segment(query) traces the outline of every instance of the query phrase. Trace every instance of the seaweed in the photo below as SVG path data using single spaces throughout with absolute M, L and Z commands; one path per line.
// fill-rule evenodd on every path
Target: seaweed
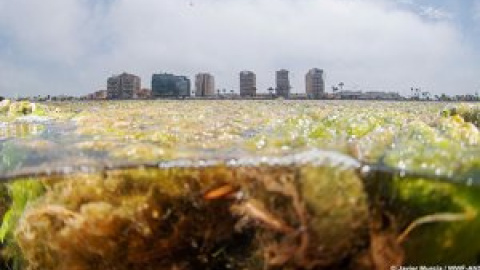
M 68 180 L 51 180 L 47 192 L 34 209 L 30 208 L 25 212 L 15 233 L 18 242 L 29 269 L 162 269 L 172 267 L 195 269 L 198 265 L 216 265 L 215 260 L 223 260 L 219 256 L 215 257 L 210 256 L 226 245 L 225 242 L 236 235 L 233 229 L 234 220 L 229 216 L 228 205 L 215 201 L 203 201 L 200 196 L 186 196 L 191 193 L 201 192 L 201 185 L 180 169 L 170 171 L 112 172 L 105 176 L 99 175 L 76 176 Z
M 0 115 L 1 119 L 6 120 L 14 120 L 19 117 L 28 115 L 43 116 L 47 116 L 47 108 L 43 105 L 36 103 L 32 103 L 28 101 L 15 101 L 13 102 L 9 100 L 3 100 L 0 104 Z
M 444 105 L 439 103 L 333 102 L 222 101 L 214 104 L 207 102 L 149 101 L 113 102 L 51 103 L 41 108 L 61 127 L 64 120 L 72 119 L 73 125 L 52 137 L 15 139 L 2 142 L 2 170 L 10 175 L 20 172 L 33 172 L 45 177 L 32 179 L 45 188 L 44 193 L 27 198 L 27 206 L 13 208 L 15 198 L 4 195 L 5 207 L 16 213 L 10 223 L 10 214 L 5 215 L 3 225 L 7 244 L 17 248 L 10 255 L 10 268 L 14 262 L 23 269 L 320 269 L 384 269 L 393 265 L 413 264 L 432 265 L 477 263 L 480 251 L 475 234 L 479 228 L 478 208 L 479 150 L 480 137 L 473 106 L 457 105 L 458 109 L 439 112 Z M 330 150 L 351 156 L 353 166 L 304 160 L 305 154 L 317 149 Z M 291 158 L 289 163 L 275 163 L 283 158 Z M 121 171 L 122 166 L 136 169 Z M 361 161 L 368 165 L 357 169 Z M 23 137 L 16 133 L 7 137 Z
M 11 183 L 6 186 L 8 190 L 8 199 L 3 196 L 3 200 L 8 200 L 8 204 L 8 209 L 2 216 L 2 222 L 0 228 L 0 241 L 4 247 L 2 250 L 2 257 L 7 260 L 10 260 L 13 267 L 13 269 L 22 269 L 23 259 L 20 250 L 14 237 L 14 231 L 22 214 L 27 207 L 35 202 L 35 200 L 42 195 L 44 191 L 44 187 L 42 183 L 38 181 L 30 179 L 25 179 Z M 5 196 L 7 194 L 1 194 Z
M 285 167 L 217 167 L 152 170 L 114 171 L 101 174 L 72 176 L 67 179 L 45 179 L 47 191 L 38 201 L 24 212 L 15 231 L 15 238 L 21 250 L 28 269 L 162 269 L 176 267 L 182 269 L 210 269 L 239 268 L 258 269 L 279 267 L 307 269 L 338 265 L 358 253 L 368 239 L 368 217 L 366 199 L 360 180 L 352 169 L 339 171 L 328 167 L 293 168 Z M 237 239 L 244 239 L 239 247 Z
M 480 203 L 477 197 L 479 191 L 477 187 L 470 187 L 458 184 L 414 177 L 385 174 L 368 178 L 367 188 L 369 192 L 371 209 L 371 222 L 384 225 L 378 227 L 377 234 L 389 234 L 392 242 L 402 248 L 404 253 L 404 263 L 408 265 L 433 265 L 462 264 L 473 265 L 477 263 L 480 252 L 480 245 L 475 241 L 477 233 L 480 228 L 480 219 L 478 215 Z
M 448 106 L 442 111 L 441 115 L 445 117 L 458 115 L 464 119 L 467 122 L 474 124 L 475 126 L 480 127 L 480 106 L 471 104 L 467 104 L 463 103 L 464 104 L 460 104 L 453 106 Z

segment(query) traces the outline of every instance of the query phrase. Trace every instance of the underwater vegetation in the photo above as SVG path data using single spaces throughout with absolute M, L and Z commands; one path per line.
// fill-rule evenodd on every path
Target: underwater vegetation
M 14 116 L 9 109 L 3 111 L 4 127 L 18 124 L 42 126 L 37 131 L 28 133 L 3 132 L 4 141 L 0 141 L 0 218 L 0 269 L 79 269 L 389 269 L 393 265 L 480 265 L 480 244 L 477 233 L 480 229 L 480 134 L 478 125 L 479 107 L 473 104 L 386 102 L 284 101 L 118 101 L 118 102 L 39 103 L 47 122 L 25 121 L 24 109 L 12 110 L 20 113 Z
M 356 254 L 366 243 L 367 206 L 361 183 L 352 171 L 338 171 L 327 168 L 289 168 L 285 167 L 231 168 L 219 166 L 214 168 L 151 170 L 110 172 L 105 175 L 79 175 L 67 181 L 51 179 L 46 184 L 46 193 L 25 211 L 13 233 L 19 247 L 29 269 L 166 269 L 174 266 L 186 269 L 213 269 L 222 267 L 257 269 L 267 266 L 288 266 L 293 269 L 301 267 L 308 268 L 338 264 Z M 333 176 L 342 181 L 331 183 Z M 316 183 L 319 175 L 324 183 Z M 307 179 L 300 186 L 299 178 Z M 334 197 L 332 201 L 326 194 Z

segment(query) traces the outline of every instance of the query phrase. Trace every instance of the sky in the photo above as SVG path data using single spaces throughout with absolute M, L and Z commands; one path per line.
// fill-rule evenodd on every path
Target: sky
M 209 72 L 215 76 L 216 88 L 238 91 L 240 70 L 251 70 L 257 74 L 257 90 L 264 93 L 268 87 L 275 87 L 275 70 L 289 69 L 293 92 L 304 92 L 305 73 L 313 67 L 325 70 L 327 91 L 331 91 L 331 86 L 344 82 L 344 89 L 370 91 L 394 91 L 407 96 L 412 86 L 434 94 L 463 94 L 480 92 L 480 0 L 41 0 L 0 0 L 0 95 L 7 96 L 60 95 L 83 95 L 106 87 L 106 80 L 110 75 L 128 72 L 142 77 L 142 87 L 149 88 L 152 73 L 170 73 L 189 76 L 193 82 L 196 73 Z

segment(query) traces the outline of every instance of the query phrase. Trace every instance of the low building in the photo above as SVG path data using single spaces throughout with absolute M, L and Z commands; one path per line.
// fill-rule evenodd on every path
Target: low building
M 152 80 L 151 85 L 152 97 L 156 98 L 173 97 L 186 97 L 190 96 L 190 87 L 191 89 L 190 80 L 185 76 L 179 76 L 166 73 L 161 74 L 152 74 Z
M 95 99 L 102 100 L 107 99 L 107 90 L 98 90 L 100 91 L 96 91 L 94 94 Z
M 361 91 L 356 91 L 344 90 L 335 93 L 336 98 L 343 99 L 361 99 L 362 95 L 363 97 L 363 92 Z
M 137 75 L 129 74 L 124 72 L 123 74 L 117 75 L 112 76 L 107 79 L 107 99 L 130 99 L 134 98 L 134 93 L 139 90 L 140 90 L 141 86 L 141 81 L 140 77 L 136 76 Z
M 254 72 L 250 71 L 243 71 L 241 72 L 240 73 L 240 96 L 245 97 L 249 96 L 252 97 L 256 95 L 256 89 L 257 91 L 256 84 L 256 76 Z
M 393 92 L 371 91 L 367 92 L 357 91 L 344 90 L 342 91 L 337 92 L 333 95 L 338 99 L 345 99 L 366 100 L 402 100 L 403 98 L 402 96 L 397 93 Z
M 395 92 L 390 92 L 374 91 L 368 91 L 370 92 L 365 92 L 361 98 L 361 99 L 376 100 L 399 100 L 403 98 L 397 93 Z
M 103 100 L 107 99 L 107 90 L 100 90 L 98 91 L 97 91 L 87 95 L 86 98 L 86 99 L 93 100 Z
M 305 100 L 311 98 L 308 94 L 304 93 L 290 93 L 289 95 L 289 99 L 296 100 Z
M 151 98 L 152 91 L 151 90 L 146 88 L 143 88 L 134 93 L 135 98 L 138 99 L 147 99 Z
M 214 96 L 215 94 L 215 85 L 214 78 L 211 74 L 207 73 L 200 73 L 196 75 L 195 84 L 195 96 L 199 97 L 200 96 Z

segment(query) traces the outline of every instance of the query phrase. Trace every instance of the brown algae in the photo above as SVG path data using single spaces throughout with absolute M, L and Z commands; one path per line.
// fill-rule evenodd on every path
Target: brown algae
M 367 205 L 361 182 L 352 170 L 337 170 L 327 167 L 239 167 L 233 168 L 218 166 L 210 168 L 175 168 L 160 170 L 113 171 L 103 174 L 76 175 L 65 179 L 49 179 L 45 181 L 46 193 L 27 208 L 14 232 L 15 238 L 20 248 L 27 269 L 174 269 L 210 269 L 239 268 L 258 269 L 277 266 L 308 269 L 317 266 L 329 266 L 344 263 L 366 246 L 367 224 Z M 205 197 L 210 191 L 226 185 L 233 187 L 221 196 Z

